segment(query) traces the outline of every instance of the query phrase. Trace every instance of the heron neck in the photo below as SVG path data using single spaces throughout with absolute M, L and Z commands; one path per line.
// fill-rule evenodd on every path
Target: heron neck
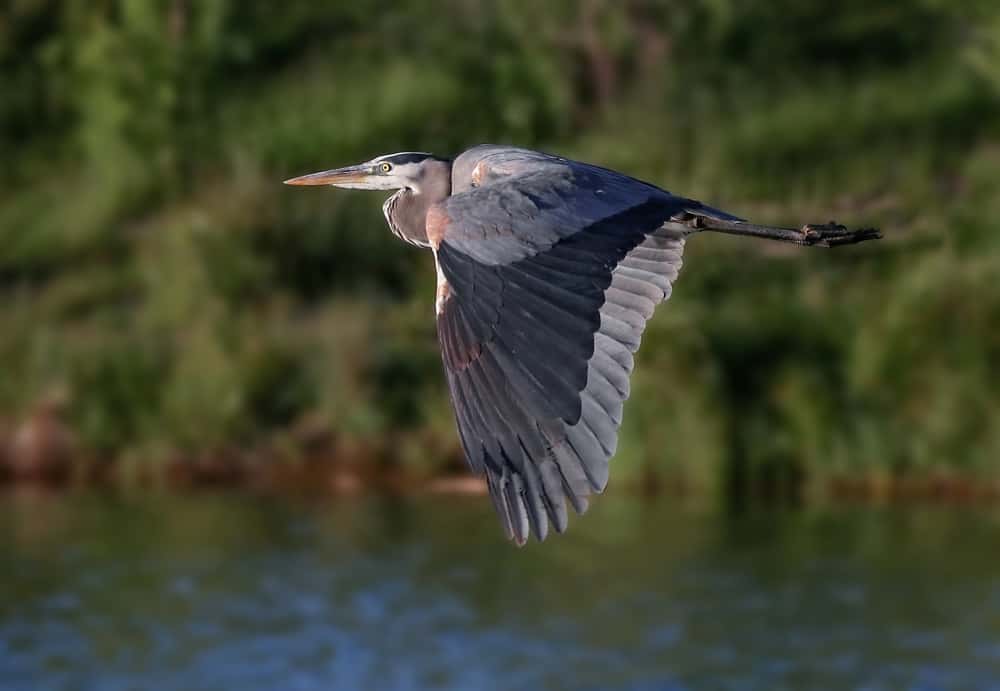
M 407 242 L 423 247 L 429 246 L 426 224 L 427 212 L 430 206 L 447 198 L 451 194 L 450 165 L 440 161 L 440 169 L 433 169 L 426 172 L 419 191 L 404 188 L 388 199 L 385 206 L 385 215 L 393 233 Z

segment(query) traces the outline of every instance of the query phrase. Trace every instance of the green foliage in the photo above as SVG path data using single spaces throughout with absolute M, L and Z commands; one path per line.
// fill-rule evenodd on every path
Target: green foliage
M 167 378 L 166 359 L 160 345 L 148 342 L 114 342 L 79 354 L 70 372 L 76 426 L 96 451 L 112 454 L 147 436 L 156 425 L 162 387 Z
M 274 3 L 17 0 L 0 9 L 0 183 L 0 416 L 17 416 L 53 389 L 69 391 L 73 422 L 92 449 L 109 455 L 155 447 L 193 449 L 266 443 L 317 417 L 341 437 L 385 450 L 422 473 L 449 463 L 456 443 L 432 328 L 433 273 L 427 257 L 396 241 L 382 225 L 378 197 L 282 188 L 283 178 L 400 149 L 449 153 L 488 140 L 535 146 L 612 166 L 762 221 L 841 220 L 884 227 L 884 243 L 833 252 L 792 250 L 721 237 L 692 238 L 677 293 L 646 331 L 614 471 L 624 484 L 671 478 L 707 488 L 757 480 L 780 492 L 806 478 L 848 473 L 960 470 L 996 476 L 1000 434 L 1000 187 L 1000 9 L 981 0 L 819 3 L 711 0 L 672 2 L 430 2 Z
M 247 416 L 254 429 L 266 431 L 287 426 L 296 420 L 315 403 L 317 396 L 314 384 L 309 375 L 303 355 L 284 349 L 271 349 L 255 355 L 246 367 L 247 372 L 246 381 L 243 386 L 246 393 Z

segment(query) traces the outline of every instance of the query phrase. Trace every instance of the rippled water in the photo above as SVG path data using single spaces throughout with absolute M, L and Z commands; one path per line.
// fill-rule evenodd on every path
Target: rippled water
M 1000 513 L 985 510 L 852 508 L 732 514 L 623 497 L 605 496 L 563 536 L 518 550 L 503 542 L 485 497 L 362 498 L 306 502 L 234 495 L 146 496 L 0 494 L 0 689 L 241 689 L 766 689 L 1000 689 Z

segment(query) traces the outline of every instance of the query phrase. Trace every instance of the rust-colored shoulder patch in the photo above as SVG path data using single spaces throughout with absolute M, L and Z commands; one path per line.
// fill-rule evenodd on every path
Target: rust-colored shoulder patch
M 441 315 L 445 302 L 450 298 L 451 292 L 451 288 L 441 269 L 440 264 L 438 264 L 435 256 L 435 261 L 437 273 L 437 286 L 435 307 L 436 309 L 436 315 Z
M 432 204 L 427 212 L 425 222 L 428 241 L 433 248 L 438 249 L 444 237 L 447 227 L 452 221 L 441 204 Z

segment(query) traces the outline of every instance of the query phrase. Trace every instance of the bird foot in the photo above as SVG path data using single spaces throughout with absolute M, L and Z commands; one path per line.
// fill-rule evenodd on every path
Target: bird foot
M 851 230 L 844 226 L 833 221 L 823 224 L 804 224 L 799 231 L 801 235 L 801 244 L 828 247 L 851 244 L 873 239 L 881 239 L 881 234 L 876 228 L 864 228 L 856 230 Z

